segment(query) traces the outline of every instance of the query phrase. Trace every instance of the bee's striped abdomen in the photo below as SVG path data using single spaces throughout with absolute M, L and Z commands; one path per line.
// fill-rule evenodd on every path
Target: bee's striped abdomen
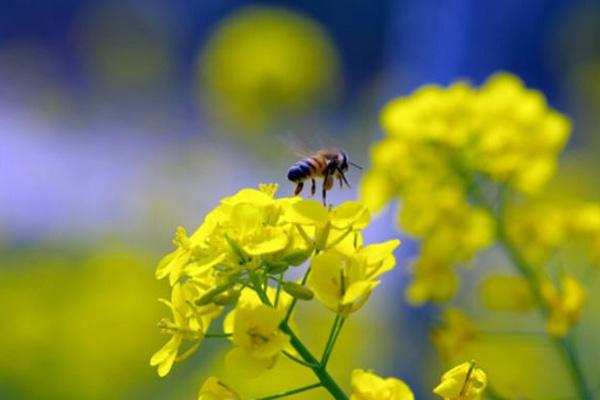
M 295 163 L 289 168 L 288 173 L 288 179 L 293 182 L 298 182 L 306 179 L 312 177 L 319 175 L 323 163 L 317 157 L 313 156 L 299 161 Z

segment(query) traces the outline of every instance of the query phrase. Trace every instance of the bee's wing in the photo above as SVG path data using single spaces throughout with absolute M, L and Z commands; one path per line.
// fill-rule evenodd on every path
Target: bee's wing
M 286 149 L 289 154 L 301 159 L 306 158 L 316 153 L 320 149 L 319 145 L 312 141 L 307 135 L 301 134 L 291 130 L 287 130 L 284 134 L 278 136 L 278 139 L 284 149 Z

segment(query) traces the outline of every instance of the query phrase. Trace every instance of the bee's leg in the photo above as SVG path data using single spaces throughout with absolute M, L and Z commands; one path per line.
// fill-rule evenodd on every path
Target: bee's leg
M 340 174 L 339 175 L 338 173 L 337 178 L 339 182 L 340 188 L 343 188 L 343 183 L 342 178 Z
M 314 196 L 316 192 L 316 183 L 315 179 L 311 179 L 311 196 Z
M 322 187 L 322 195 L 323 205 L 326 206 L 326 198 L 327 184 L 329 177 L 329 170 L 328 168 L 325 172 Z
M 296 187 L 295 190 L 294 194 L 295 196 L 299 194 L 302 191 L 304 183 L 302 182 L 304 181 L 299 181 L 301 182 L 298 182 Z
M 338 169 L 339 176 L 348 187 L 351 188 L 351 186 L 347 180 L 342 170 Z

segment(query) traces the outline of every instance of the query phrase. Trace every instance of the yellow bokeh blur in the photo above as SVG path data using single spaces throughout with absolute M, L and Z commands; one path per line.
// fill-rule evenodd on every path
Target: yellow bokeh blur
M 2 387 L 17 398 L 58 399 L 106 399 L 120 397 L 154 381 L 154 372 L 148 365 L 148 355 L 160 342 L 160 335 L 155 332 L 155 323 L 162 310 L 160 304 L 152 300 L 158 297 L 159 287 L 150 270 L 151 260 L 135 252 L 119 248 L 108 248 L 81 255 L 69 255 L 68 251 L 43 249 L 15 254 L 3 254 L 3 263 L 11 267 L 0 270 L 0 301 L 3 305 L 3 326 L 0 330 L 0 379 Z
M 339 60 L 334 44 L 323 27 L 308 17 L 282 8 L 264 7 L 248 7 L 240 10 L 220 22 L 199 55 L 198 62 L 199 89 L 202 103 L 212 116 L 226 126 L 235 128 L 243 132 L 256 132 L 270 127 L 280 121 L 314 112 L 334 99 L 336 87 L 339 83 Z

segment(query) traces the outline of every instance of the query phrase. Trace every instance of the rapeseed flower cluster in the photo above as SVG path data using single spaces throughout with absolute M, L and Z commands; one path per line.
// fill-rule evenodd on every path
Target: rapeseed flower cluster
M 172 317 L 158 323 L 162 331 L 170 336 L 169 340 L 151 359 L 151 365 L 157 366 L 160 377 L 168 374 L 175 362 L 182 361 L 197 351 L 205 339 L 228 338 L 233 346 L 226 356 L 226 364 L 237 376 L 254 377 L 274 367 L 281 356 L 285 356 L 314 371 L 321 385 L 336 398 L 345 398 L 340 388 L 326 371 L 326 365 L 344 321 L 363 306 L 379 282 L 381 275 L 395 267 L 394 251 L 399 244 L 398 240 L 364 245 L 362 231 L 370 222 L 369 210 L 359 202 L 347 202 L 335 207 L 326 208 L 319 201 L 296 198 L 276 198 L 277 185 L 262 185 L 257 189 L 243 189 L 234 195 L 223 199 L 217 207 L 208 213 L 202 225 L 190 235 L 181 227 L 177 229 L 174 242 L 176 249 L 161 260 L 155 273 L 158 279 L 168 278 L 171 288 L 171 301 L 159 300 L 170 309 Z M 292 313 L 299 300 L 308 301 L 315 299 L 333 312 L 335 323 L 320 362 L 314 357 L 297 336 Z M 235 391 L 212 376 L 203 384 L 199 399 L 237 399 Z M 304 264 L 308 266 L 301 280 L 287 279 L 286 272 Z M 229 308 L 221 332 L 210 327 Z M 398 384 L 388 380 L 384 392 L 395 391 Z
M 540 92 L 526 88 L 520 79 L 508 73 L 497 73 L 477 88 L 466 82 L 457 82 L 446 88 L 428 84 L 407 97 L 394 99 L 385 106 L 381 114 L 381 124 L 385 137 L 371 148 L 372 166 L 361 183 L 361 197 L 371 211 L 378 211 L 393 199 L 400 199 L 399 227 L 420 241 L 420 251 L 413 263 L 412 278 L 405 293 L 408 302 L 417 305 L 429 302 L 446 303 L 457 294 L 460 281 L 455 267 L 472 263 L 475 257 L 495 245 L 505 254 L 502 262 L 512 264 L 515 274 L 497 273 L 482 277 L 479 288 L 480 300 L 488 310 L 525 313 L 537 310 L 544 319 L 544 328 L 565 359 L 580 398 L 592 398 L 578 359 L 570 332 L 580 318 L 586 301 L 586 289 L 576 277 L 582 275 L 582 268 L 597 267 L 600 260 L 600 204 L 578 200 L 556 200 L 547 188 L 557 169 L 558 157 L 569 137 L 571 125 L 568 118 L 550 107 Z M 433 332 L 432 339 L 446 360 L 456 358 L 479 334 L 479 329 L 457 309 L 449 307 L 443 315 L 443 321 Z M 447 373 L 435 392 L 447 399 L 477 399 L 486 380 L 472 364 L 466 363 Z M 574 248 L 578 257 L 569 271 Z M 560 276 L 559 286 L 551 277 Z
M 493 242 L 496 236 L 496 222 L 485 207 L 472 199 L 473 182 L 484 179 L 495 185 L 505 185 L 516 191 L 528 194 L 538 192 L 552 175 L 556 167 L 556 158 L 568 138 L 570 123 L 564 116 L 548 107 L 541 93 L 525 88 L 520 80 L 511 74 L 496 74 L 478 89 L 465 82 L 458 82 L 447 88 L 429 85 L 419 89 L 409 97 L 392 100 L 382 111 L 381 122 L 386 137 L 372 148 L 372 168 L 366 175 L 362 184 L 362 197 L 371 209 L 378 210 L 395 196 L 403 201 L 398 223 L 405 231 L 421 239 L 422 249 L 414 267 L 414 279 L 407 291 L 407 298 L 411 303 L 418 304 L 429 301 L 446 301 L 456 293 L 458 282 L 452 265 L 466 262 Z

